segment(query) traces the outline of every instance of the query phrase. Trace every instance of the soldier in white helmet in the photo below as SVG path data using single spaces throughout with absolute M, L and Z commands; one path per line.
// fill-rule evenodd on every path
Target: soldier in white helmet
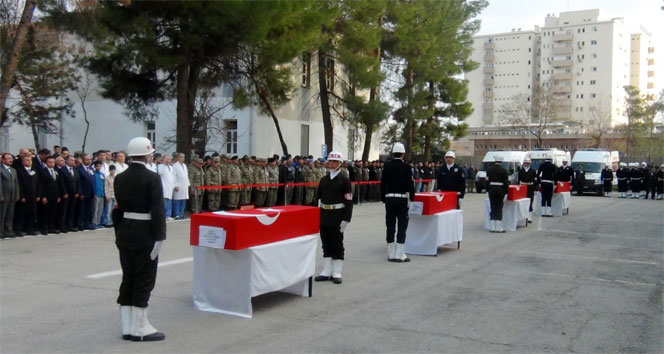
M 487 188 L 490 204 L 490 214 L 491 232 L 504 233 L 505 231 L 502 227 L 502 216 L 503 208 L 509 186 L 509 179 L 507 171 L 501 164 L 504 158 L 500 155 L 494 155 L 494 163 L 487 168 Z
M 165 335 L 157 331 L 149 322 L 147 318 L 148 299 L 155 285 L 159 253 L 163 242 L 166 238 L 166 231 L 162 185 L 159 175 L 149 170 L 146 166 L 148 156 L 155 152 L 149 139 L 142 137 L 136 137 L 129 142 L 127 152 L 133 161 L 124 172 L 115 177 L 114 187 L 118 207 L 112 211 L 113 222 L 123 275 L 117 301 L 120 307 L 123 339 L 135 341 L 159 341 L 165 339 Z
M 627 193 L 629 181 L 629 176 L 630 172 L 627 168 L 627 164 L 623 162 L 619 162 L 619 167 L 616 173 L 618 192 L 618 198 L 627 198 Z
M 404 252 L 404 246 L 409 217 L 408 218 L 409 200 L 414 202 L 415 191 L 412 170 L 408 164 L 403 161 L 403 156 L 405 153 L 405 147 L 400 143 L 395 143 L 392 152 L 394 158 L 384 165 L 380 188 L 381 201 L 385 202 L 387 235 L 386 239 L 388 248 L 388 261 L 401 263 L 411 261 L 406 256 Z M 395 240 L 395 230 L 396 232 L 396 243 Z
M 322 243 L 324 262 L 324 267 L 319 276 L 315 277 L 315 281 L 327 281 L 331 280 L 336 284 L 342 284 L 342 272 L 344 256 L 343 233 L 351 220 L 353 204 L 353 197 L 350 179 L 341 172 L 342 156 L 340 152 L 333 151 L 328 154 L 327 161 L 331 172 L 320 180 L 317 192 L 316 199 L 320 207 L 320 234 Z
M 664 199 L 664 164 L 661 164 L 659 170 L 656 172 L 654 180 L 655 180 L 657 184 L 656 186 L 657 200 L 661 200 Z
M 437 185 L 437 190 L 443 191 L 456 192 L 457 194 L 458 202 L 457 209 L 460 209 L 465 193 L 465 176 L 462 168 L 455 163 L 455 153 L 452 151 L 448 151 L 445 155 L 445 164 L 442 164 L 438 170 Z

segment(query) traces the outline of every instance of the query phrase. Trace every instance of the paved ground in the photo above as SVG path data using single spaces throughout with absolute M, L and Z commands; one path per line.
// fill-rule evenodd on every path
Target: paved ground
M 663 298 L 664 202 L 573 196 L 571 214 L 560 218 L 536 218 L 530 226 L 514 233 L 494 234 L 483 231 L 484 195 L 469 195 L 465 201 L 464 241 L 460 250 L 440 248 L 437 257 L 415 257 L 406 265 L 386 262 L 383 207 L 380 203 L 358 206 L 346 234 L 347 257 L 343 285 L 315 284 L 313 299 L 272 292 L 253 299 L 254 319 L 246 319 L 198 311 L 192 305 L 192 263 L 186 259 L 193 254 L 188 243 L 188 221 L 168 223 L 168 238 L 161 255 L 161 261 L 185 260 L 161 268 L 151 302 L 150 318 L 154 325 L 167 334 L 167 340 L 159 343 L 136 343 L 120 340 L 118 308 L 114 305 L 120 278 L 118 274 L 90 280 L 87 275 L 120 269 L 111 230 L 0 241 L 0 351 L 4 353 L 23 352 L 109 352 L 118 353 L 143 352 L 176 353 L 207 352 L 638 352 L 663 353 Z M 322 265 L 319 251 L 317 270 Z

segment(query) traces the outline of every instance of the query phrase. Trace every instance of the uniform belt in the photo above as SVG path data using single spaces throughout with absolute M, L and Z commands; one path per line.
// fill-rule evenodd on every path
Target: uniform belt
M 618 180 L 625 180 L 629 178 L 627 178 L 618 178 Z
M 631 178 L 631 180 L 641 180 L 641 178 Z
M 149 213 L 126 212 L 125 212 L 123 214 L 123 218 L 137 220 L 143 220 L 147 221 L 151 220 L 151 214 Z
M 533 185 L 533 182 L 520 182 L 522 186 L 523 185 L 528 185 L 526 186 L 530 185 Z
M 327 210 L 331 210 L 340 209 L 344 208 L 346 206 L 342 203 L 334 204 L 323 204 L 321 203 L 320 207 L 323 209 Z
M 551 180 L 541 180 L 542 183 L 550 183 L 552 184 L 555 183 Z
M 392 197 L 407 198 L 409 197 L 408 194 L 391 193 L 389 193 L 384 196 L 386 197 Z
M 501 182 L 490 182 L 489 184 L 493 186 L 502 186 L 505 185 Z

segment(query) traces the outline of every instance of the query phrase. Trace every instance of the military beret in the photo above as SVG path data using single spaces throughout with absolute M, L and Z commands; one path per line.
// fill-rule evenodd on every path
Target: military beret
M 239 158 L 236 156 L 234 156 L 230 159 L 232 160 L 236 160 Z

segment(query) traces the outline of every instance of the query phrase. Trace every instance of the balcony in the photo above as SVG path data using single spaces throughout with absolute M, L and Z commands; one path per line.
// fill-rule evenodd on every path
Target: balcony
M 483 110 L 491 110 L 492 112 L 493 108 L 493 103 L 483 103 Z
M 494 59 L 494 55 L 484 55 L 483 59 L 484 59 L 485 62 L 493 62 L 495 58 Z
M 557 42 L 568 41 L 572 41 L 573 37 L 572 34 L 557 34 L 559 35 L 554 35 L 552 39 Z
M 570 73 L 555 73 L 552 75 L 552 79 L 556 81 L 569 80 L 571 80 L 572 76 L 572 74 Z
M 484 73 L 487 74 L 492 74 L 494 73 L 494 69 L 491 65 L 491 67 L 485 66 L 484 69 Z
M 559 68 L 560 67 L 568 67 L 572 66 L 572 60 L 553 60 L 551 63 L 553 67 Z
M 571 93 L 571 86 L 561 86 L 557 85 L 552 88 L 552 91 L 555 93 Z
M 573 52 L 573 48 L 571 46 L 568 46 L 564 47 L 555 47 L 552 49 L 552 53 L 555 55 L 561 55 L 570 54 Z
M 495 47 L 495 43 L 491 42 L 486 42 L 488 43 L 484 43 L 484 49 L 494 49 Z
M 486 98 L 493 98 L 493 91 L 484 91 L 483 93 L 483 97 Z
M 485 86 L 493 86 L 494 82 L 494 79 L 484 79 L 483 82 Z

